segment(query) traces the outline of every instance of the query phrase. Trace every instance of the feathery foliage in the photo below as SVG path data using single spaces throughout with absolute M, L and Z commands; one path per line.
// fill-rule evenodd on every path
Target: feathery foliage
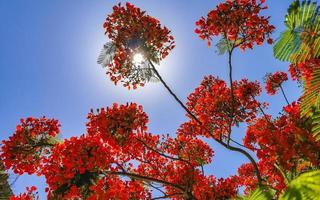
M 257 188 L 257 189 L 253 191 L 249 194 L 248 195 L 243 197 L 239 197 L 238 200 L 268 200 L 272 199 L 273 195 L 272 195 L 271 191 L 263 189 L 264 188 Z
M 320 170 L 316 170 L 316 171 L 307 172 L 302 174 L 298 177 L 290 182 L 290 183 L 287 190 L 281 195 L 279 199 L 282 200 L 320 200 Z
M 287 30 L 281 33 L 280 37 L 277 41 L 274 47 L 274 56 L 282 61 L 289 61 L 292 63 L 300 63 L 320 56 L 320 22 L 319 7 L 316 2 L 312 2 L 309 0 L 303 0 L 300 4 L 300 0 L 295 0 L 291 5 L 288 10 L 285 20 L 285 25 L 287 26 Z

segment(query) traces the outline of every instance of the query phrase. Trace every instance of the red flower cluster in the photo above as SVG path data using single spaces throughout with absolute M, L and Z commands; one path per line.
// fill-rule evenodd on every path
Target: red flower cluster
M 95 194 L 94 194 L 87 199 L 90 200 L 111 199 L 127 200 L 128 199 L 151 199 L 151 194 L 149 190 L 145 187 L 144 186 L 141 181 L 131 180 L 133 181 L 126 181 L 122 180 L 118 177 L 114 176 L 111 177 L 107 177 L 99 180 L 96 185 L 91 186 L 90 189 L 91 191 L 95 191 Z
M 115 84 L 119 81 L 123 82 L 125 86 L 130 87 L 131 84 L 135 88 L 139 85 L 143 86 L 146 81 L 143 76 L 139 76 L 139 68 L 133 62 L 133 57 L 136 52 L 143 54 L 143 57 L 148 61 L 158 63 L 168 55 L 171 50 L 175 47 L 174 43 L 174 39 L 167 27 L 162 27 L 158 20 L 146 14 L 138 8 L 128 2 L 125 6 L 119 5 L 113 7 L 113 13 L 107 16 L 106 20 L 103 26 L 109 39 L 114 43 L 116 50 L 113 62 L 108 66 L 109 70 L 107 73 Z
M 112 108 L 102 109 L 98 110 L 98 114 L 90 113 L 88 116 L 89 121 L 87 124 L 87 130 L 89 135 L 93 136 L 98 134 L 106 141 L 111 142 L 114 144 L 124 146 L 127 141 L 132 142 L 132 136 L 135 134 L 139 134 L 144 132 L 147 130 L 147 126 L 148 118 L 145 112 L 143 112 L 142 106 L 138 106 L 137 104 L 133 103 L 128 104 L 119 106 L 115 103 Z
M 265 88 L 268 94 L 273 95 L 276 93 L 281 86 L 282 83 L 288 80 L 288 77 L 286 73 L 284 72 L 279 72 L 281 71 L 271 74 L 267 74 L 265 78 L 266 79 L 266 83 Z
M 259 14 L 261 10 L 268 8 L 266 6 L 262 7 L 264 0 L 260 0 L 260 2 L 258 5 L 256 0 L 228 0 L 224 3 L 217 5 L 216 9 L 212 10 L 208 13 L 207 18 L 202 17 L 196 24 L 198 28 L 195 31 L 199 36 L 203 40 L 208 39 L 208 45 L 211 45 L 212 36 L 217 36 L 221 35 L 225 39 L 229 41 L 235 47 L 239 47 L 243 50 L 248 48 L 252 49 L 254 44 L 260 45 L 264 42 L 265 38 L 270 45 L 272 42 L 270 35 L 276 27 L 270 25 L 268 21 L 269 17 L 260 16 Z
M 194 187 L 195 195 L 196 199 L 204 200 L 207 199 L 223 200 L 224 199 L 235 199 L 236 196 L 237 198 L 237 192 L 239 187 L 238 178 L 237 176 L 232 176 L 225 179 L 224 178 L 220 178 L 218 179 L 213 176 L 210 176 L 206 177 L 202 175 L 200 175 L 196 178 L 198 179 Z
M 213 190 L 216 186 L 216 183 L 211 183 L 209 179 L 202 174 L 199 167 L 211 162 L 211 158 L 213 155 L 212 149 L 204 142 L 198 139 L 182 135 L 178 132 L 177 138 L 171 138 L 168 136 L 162 138 L 163 141 L 159 141 L 159 137 L 145 135 L 139 139 L 142 140 L 150 147 L 158 150 L 161 154 L 157 153 L 149 148 L 145 149 L 149 150 L 140 156 L 143 156 L 135 159 L 139 160 L 143 159 L 135 171 L 139 174 L 149 177 L 157 178 L 161 180 L 166 181 L 183 188 L 187 193 L 187 191 L 194 195 L 198 199 L 205 199 L 203 195 L 203 191 L 206 191 L 206 195 L 212 196 L 214 195 Z M 170 186 L 166 186 L 166 191 L 168 194 L 181 193 L 180 189 Z M 185 199 L 184 193 L 173 198 L 175 199 Z M 203 187 L 205 183 L 207 188 Z
M 90 137 L 82 136 L 79 138 L 73 137 L 69 140 L 65 140 L 63 143 L 56 145 L 49 158 L 45 160 L 46 164 L 42 167 L 42 174 L 45 175 L 49 187 L 48 194 L 49 199 L 63 198 L 74 193 L 75 189 L 71 189 L 76 186 L 78 193 L 76 194 L 82 197 L 87 197 L 86 191 L 87 187 L 91 185 L 99 179 L 100 171 L 110 168 L 113 161 L 113 153 L 107 145 L 103 145 L 98 137 Z
M 237 195 L 237 191 L 239 187 L 239 181 L 237 177 L 236 176 L 232 176 L 225 179 L 222 178 L 218 179 L 214 193 L 215 195 L 215 199 L 228 199 L 235 198 Z
M 179 155 L 180 158 L 184 160 L 188 160 L 192 166 L 201 166 L 210 163 L 213 156 L 213 151 L 210 146 L 203 142 L 202 140 L 186 136 L 185 134 L 179 134 L 179 131 L 178 134 L 177 138 L 167 138 L 162 144 L 162 148 L 167 152 L 172 155 Z
M 282 114 L 276 120 L 262 110 L 267 105 L 256 100 L 262 91 L 258 81 L 251 82 L 246 79 L 235 81 L 228 86 L 224 80 L 208 75 L 188 98 L 187 106 L 190 120 L 179 127 L 174 138 L 168 135 L 153 135 L 147 131 L 148 116 L 138 104 L 130 103 L 99 109 L 95 114 L 92 110 L 88 115 L 85 134 L 58 142 L 56 138 L 60 126 L 57 120 L 42 118 L 37 119 L 33 118 L 22 119 L 15 132 L 3 145 L 0 159 L 4 161 L 5 167 L 19 174 L 27 173 L 45 176 L 48 186 L 46 190 L 49 199 L 86 199 L 90 200 L 109 199 L 151 199 L 153 189 L 160 190 L 163 196 L 154 199 L 169 198 L 178 200 L 189 199 L 236 199 L 239 186 L 245 186 L 245 193 L 259 186 L 257 174 L 261 175 L 263 184 L 276 191 L 277 195 L 287 187 L 288 174 L 292 179 L 305 171 L 319 166 L 320 145 L 311 134 L 311 124 L 300 117 L 300 104 L 295 102 L 285 107 Z M 167 28 L 161 26 L 159 21 L 127 2 L 125 6 L 119 4 L 113 7 L 113 13 L 107 16 L 104 26 L 106 35 L 110 38 L 114 56 L 107 73 L 115 84 L 120 81 L 126 86 L 135 88 L 143 85 L 154 72 L 150 66 L 150 62 L 158 63 L 167 56 L 174 47 L 174 39 Z M 269 17 L 260 16 L 261 11 L 267 8 L 263 6 L 264 0 L 227 0 L 208 13 L 207 18 L 202 17 L 197 23 L 196 33 L 210 45 L 213 36 L 221 36 L 231 49 L 239 47 L 243 50 L 265 42 L 272 43 L 270 36 L 275 27 L 268 23 Z M 211 163 L 215 151 L 198 136 L 212 137 L 228 149 L 235 151 L 241 151 L 224 140 L 230 134 L 233 126 L 240 123 L 247 123 L 248 127 L 243 145 L 257 154 L 259 174 L 252 163 L 242 165 L 238 170 L 238 175 L 218 179 L 212 175 L 206 176 L 203 170 L 204 166 Z M 314 59 L 298 65 L 290 66 L 291 75 L 296 79 L 304 78 L 310 81 L 313 71 L 320 66 L 320 59 Z M 266 86 L 268 94 L 274 94 L 288 78 L 285 72 L 277 72 L 267 77 Z M 34 186 L 18 196 L 12 196 L 9 200 L 33 200 L 38 199 Z M 146 61 L 141 64 L 133 63 L 133 55 L 137 53 L 142 53 Z M 258 117 L 258 108 L 262 111 L 263 117 Z M 107 56 L 103 62 L 111 59 Z
M 21 119 L 21 123 L 17 125 L 15 133 L 6 141 L 2 141 L 3 144 L 1 157 L 5 165 L 8 169 L 12 167 L 13 171 L 18 174 L 26 173 L 31 174 L 38 172 L 39 168 L 42 164 L 43 158 L 44 156 L 49 154 L 51 149 L 54 145 L 53 139 L 60 131 L 59 129 L 60 125 L 57 120 L 51 119 L 47 119 L 44 117 L 38 119 L 30 117 L 25 120 Z
M 45 176 L 48 187 L 46 191 L 49 199 L 85 199 L 94 200 L 110 198 L 125 199 L 150 199 L 152 191 L 144 184 L 163 183 L 163 190 L 166 195 L 176 194 L 172 198 L 181 200 L 191 196 L 197 199 L 222 199 L 236 196 L 238 186 L 236 177 L 216 180 L 213 176 L 206 177 L 201 170 L 204 165 L 211 163 L 213 152 L 210 146 L 201 140 L 190 136 L 192 134 L 185 134 L 188 130 L 179 129 L 176 138 L 172 138 L 168 135 L 162 137 L 146 132 L 147 128 L 148 116 L 143 111 L 141 106 L 131 103 L 132 104 L 120 105 L 114 104 L 112 108 L 100 109 L 97 114 L 89 113 L 87 127 L 88 133 L 79 137 L 72 137 L 56 144 L 51 143 L 50 139 L 58 134 L 58 122 L 54 120 L 29 118 L 22 121 L 13 137 L 8 141 L 4 141 L 3 150 L 5 150 L 2 156 L 5 160 L 7 168 L 12 167 L 16 172 L 21 174 L 25 172 L 34 173 Z M 28 193 L 12 197 L 12 199 L 27 199 L 37 198 L 33 195 L 34 187 Z M 22 159 L 18 162 L 11 158 L 22 158 L 27 155 L 33 159 Z M 18 151 L 7 150 L 19 147 Z M 48 149 L 44 154 L 42 149 Z M 35 150 L 31 148 L 40 146 Z M 47 147 L 50 143 L 54 146 Z M 121 176 L 128 177 L 123 179 Z
M 258 167 L 263 179 L 268 186 L 276 191 L 276 195 L 279 195 L 286 187 L 285 179 L 284 178 L 279 170 L 273 165 L 275 163 L 258 162 Z M 247 194 L 251 192 L 257 188 L 257 181 L 255 172 L 252 163 L 242 164 L 238 169 L 238 177 L 239 183 L 240 185 L 245 187 L 245 188 L 244 192 Z
M 17 196 L 12 196 L 11 195 L 10 200 L 39 200 L 39 198 L 37 194 L 34 192 L 38 189 L 34 186 L 33 186 L 25 188 L 27 189 L 26 190 L 28 191 Z
M 311 133 L 311 127 L 300 116 L 300 105 L 294 102 L 290 105 L 284 107 L 284 113 L 278 118 L 272 121 L 271 116 L 267 116 L 264 118 L 257 119 L 250 127 L 249 125 L 244 141 L 244 145 L 251 150 L 256 151 L 260 162 L 258 164 L 262 175 L 272 187 L 278 191 L 282 191 L 285 187 L 284 178 L 279 170 L 279 169 L 283 170 L 287 175 L 290 171 L 290 174 L 299 173 L 298 168 L 301 164 L 307 162 L 314 166 L 318 165 L 318 153 L 320 150 L 320 143 L 315 140 Z M 252 177 L 248 176 L 245 173 L 241 172 L 244 176 L 248 178 L 244 183 L 249 184 L 252 188 Z M 245 171 L 244 167 L 241 171 Z
M 299 80 L 302 78 L 307 81 L 307 83 L 311 80 L 313 71 L 316 69 L 320 70 L 320 59 L 313 59 L 302 63 L 294 65 L 295 64 L 290 64 L 289 69 L 289 71 L 293 80 Z
M 223 80 L 210 76 L 209 76 L 204 78 L 201 84 L 188 98 L 187 106 L 197 116 L 201 122 L 207 126 L 206 130 L 210 130 L 215 133 L 215 137 L 219 136 L 228 132 L 230 124 L 234 125 L 240 122 L 249 122 L 256 118 L 257 109 L 260 104 L 254 97 L 260 95 L 261 89 L 258 82 L 250 82 L 245 79 L 233 82 L 234 94 L 234 110 L 233 116 L 231 119 L 232 106 L 231 93 L 230 89 Z M 192 129 L 192 127 L 186 128 L 192 125 L 187 123 L 181 126 L 187 126 L 183 129 Z M 209 133 L 196 133 L 198 134 L 208 136 Z
M 244 191 L 246 195 L 247 193 L 248 195 L 249 191 L 253 191 L 257 186 L 257 181 L 256 176 L 253 165 L 250 163 L 245 163 L 247 164 L 242 164 L 238 169 L 238 177 L 240 185 L 245 186 L 245 190 Z
M 112 174 L 123 168 L 119 163 L 124 163 L 128 161 L 127 156 L 121 155 L 121 152 L 104 142 L 96 134 L 96 137 L 86 136 L 81 136 L 79 139 L 74 137 L 69 140 L 65 140 L 62 144 L 56 146 L 43 169 L 43 174 L 45 175 L 48 185 L 48 199 L 86 199 L 95 200 L 108 198 L 129 199 L 133 198 L 138 199 L 147 199 L 150 195 L 149 191 L 145 188 L 143 186 L 141 181 L 125 181 Z M 117 165 L 121 166 L 120 169 Z

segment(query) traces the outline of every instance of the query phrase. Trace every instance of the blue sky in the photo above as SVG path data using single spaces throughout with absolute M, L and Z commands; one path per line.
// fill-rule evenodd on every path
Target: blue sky
M 85 132 L 86 116 L 90 109 L 109 106 L 114 102 L 122 103 L 129 102 L 136 102 L 142 105 L 150 117 L 149 130 L 154 133 L 174 133 L 180 124 L 186 121 L 185 113 L 167 92 L 160 83 L 151 83 L 146 86 L 135 91 L 129 91 L 121 86 L 116 86 L 106 77 L 105 70 L 95 63 L 103 44 L 107 41 L 102 25 L 106 16 L 118 1 L 104 0 L 89 1 L 85 0 L 73 0 L 67 1 L 61 0 L 51 1 L 35 0 L 31 1 L 15 0 L 2 0 L 0 4 L 0 36 L 1 40 L 0 59 L 0 140 L 7 139 L 13 132 L 20 118 L 30 116 L 39 117 L 43 115 L 58 119 L 62 125 L 62 137 L 67 138 L 74 135 L 79 135 Z M 194 32 L 196 20 L 205 15 L 220 1 L 212 0 L 191 1 L 153 0 L 129 1 L 160 20 L 162 24 L 167 26 L 175 37 L 177 46 L 165 61 L 158 68 L 163 77 L 183 101 L 199 84 L 204 76 L 211 74 L 225 79 L 227 75 L 227 57 L 216 55 L 214 47 L 207 48 L 206 42 L 200 40 Z M 246 77 L 250 80 L 257 80 L 261 81 L 265 73 L 288 69 L 288 63 L 280 62 L 273 58 L 272 46 L 264 45 L 252 51 L 248 50 L 244 53 L 236 51 L 233 59 L 235 80 Z M 239 154 L 229 152 L 210 140 L 215 152 L 213 164 L 207 167 L 207 174 L 214 174 L 218 177 L 223 177 L 234 174 L 241 163 L 247 162 L 246 158 Z M 285 14 L 291 0 L 270 0 L 266 2 L 269 7 L 264 13 L 271 16 L 270 22 L 277 28 L 272 38 L 277 38 L 280 32 L 285 29 L 283 23 Z M 21 176 L 13 187 L 14 193 L 19 193 L 28 185 L 36 185 L 39 189 L 43 199 L 45 183 L 44 178 L 31 176 Z M 285 103 L 282 96 L 269 97 L 264 94 L 259 99 L 270 102 L 268 113 L 277 114 Z M 290 100 L 294 100 L 299 96 L 301 91 L 294 82 L 287 82 L 284 87 Z M 233 137 L 240 141 L 245 129 L 242 127 L 234 133 Z

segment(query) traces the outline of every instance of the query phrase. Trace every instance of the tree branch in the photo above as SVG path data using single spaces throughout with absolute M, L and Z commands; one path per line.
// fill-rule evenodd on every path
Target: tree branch
M 150 65 L 161 82 L 169 92 L 184 110 L 194 119 L 197 123 L 208 131 L 207 129 L 197 117 L 187 108 L 177 96 L 170 88 L 163 79 L 159 73 L 156 69 L 152 62 L 149 60 Z M 217 139 L 212 135 L 210 131 L 209 130 L 210 135 L 214 138 L 213 139 L 226 148 L 232 151 L 235 151 L 240 153 L 246 156 L 250 161 L 253 165 L 255 170 L 259 185 L 261 186 L 262 184 L 262 179 L 259 170 L 255 161 L 251 155 L 243 149 L 235 147 L 228 145 Z
M 172 187 L 179 190 L 183 192 L 185 191 L 185 188 L 182 187 L 173 183 L 168 182 L 163 180 L 161 180 L 154 178 L 137 174 L 126 172 L 118 172 L 106 171 L 101 173 L 108 175 L 115 175 L 124 176 L 140 180 L 145 181 L 160 183 L 161 184 Z
M 163 153 L 158 150 L 155 149 L 151 147 L 142 140 L 136 137 L 135 136 L 136 140 L 137 140 L 142 143 L 145 147 L 154 152 L 166 158 L 177 161 L 185 162 L 189 165 L 192 166 L 190 162 L 181 158 L 179 158 L 173 157 Z
M 159 79 L 160 81 L 168 91 L 174 98 L 183 109 L 196 121 L 200 124 L 202 124 L 200 120 L 191 112 L 177 96 L 170 88 L 163 79 L 159 73 L 156 69 L 153 63 L 149 59 L 149 62 L 153 70 Z
M 230 88 L 231 102 L 231 106 L 230 121 L 228 134 L 227 143 L 229 146 L 232 130 L 232 123 L 234 116 L 235 102 L 233 85 L 232 70 L 232 54 L 234 47 L 233 47 L 228 51 L 228 55 L 229 73 L 229 80 Z
M 261 187 L 262 185 L 262 180 L 259 169 L 256 162 L 255 161 L 251 155 L 243 149 L 235 147 L 232 146 L 224 143 L 221 141 L 217 140 L 215 140 L 226 148 L 232 151 L 235 151 L 243 154 L 244 155 L 249 159 L 253 166 L 255 170 L 258 181 L 258 183 Z
M 280 87 L 280 89 L 285 99 L 287 104 L 290 105 L 290 104 L 286 95 L 281 84 L 279 85 Z
M 165 199 L 175 196 L 179 195 L 183 195 L 183 193 L 175 193 L 171 194 L 165 195 L 161 197 L 152 198 L 151 200 Z

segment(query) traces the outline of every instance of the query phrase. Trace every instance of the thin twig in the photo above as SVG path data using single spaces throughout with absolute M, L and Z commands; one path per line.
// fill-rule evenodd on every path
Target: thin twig
M 171 194 L 165 195 L 161 197 L 152 198 L 152 200 L 165 199 L 175 196 L 179 195 L 183 195 L 183 193 L 175 193 Z
M 182 187 L 173 183 L 167 182 L 168 181 L 161 180 L 154 178 L 145 176 L 138 174 L 131 173 L 127 172 L 118 172 L 106 171 L 101 173 L 108 175 L 115 175 L 124 176 L 128 177 L 133 178 L 144 181 L 149 181 L 158 183 L 166 185 L 177 189 L 183 192 L 185 191 L 185 188 Z
M 159 154 L 159 155 L 172 160 L 185 162 L 189 165 L 192 166 L 190 162 L 181 158 L 179 158 L 173 157 L 163 153 L 158 150 L 155 149 L 151 147 L 142 140 L 136 137 L 135 136 L 136 140 L 137 140 L 142 143 L 145 147 L 154 152 L 158 154 Z
M 279 85 L 280 87 L 280 89 L 285 99 L 287 104 L 290 105 L 290 104 L 286 95 L 281 84 Z
M 147 185 L 162 193 L 164 195 L 166 195 L 166 193 L 158 187 L 155 186 L 150 183 L 146 183 L 146 185 Z

